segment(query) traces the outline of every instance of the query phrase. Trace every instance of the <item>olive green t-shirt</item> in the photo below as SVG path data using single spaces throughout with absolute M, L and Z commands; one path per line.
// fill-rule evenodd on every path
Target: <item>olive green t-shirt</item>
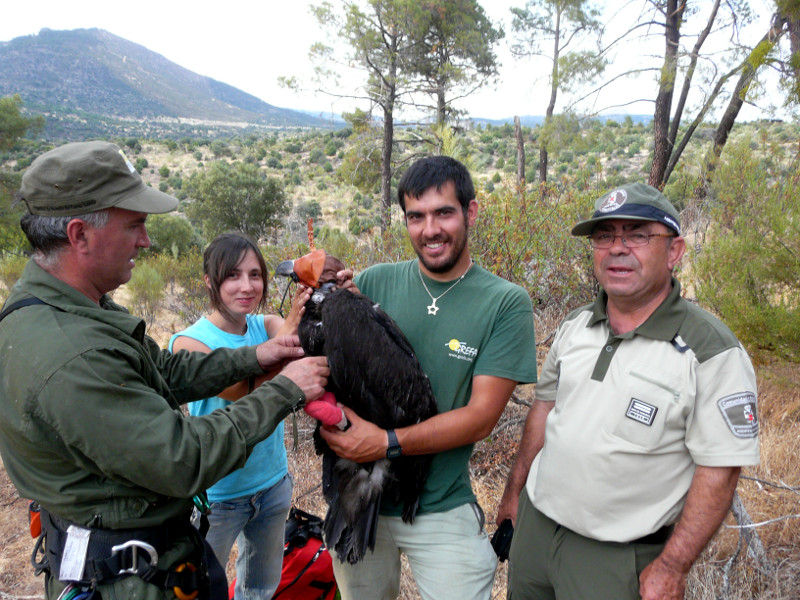
M 440 414 L 464 406 L 469 402 L 474 375 L 487 375 L 528 383 L 536 381 L 536 352 L 532 304 L 526 290 L 494 275 L 474 263 L 461 282 L 448 290 L 456 280 L 442 283 L 425 277 L 425 282 L 439 309 L 436 315 L 427 314 L 432 299 L 421 283 L 417 260 L 400 263 L 375 265 L 355 277 L 357 287 L 393 318 L 409 340 L 425 373 L 429 376 Z M 475 500 L 468 475 L 468 461 L 473 448 L 472 444 L 436 454 L 420 501 L 419 513 L 445 511 Z M 399 507 L 383 502 L 382 514 L 400 515 Z

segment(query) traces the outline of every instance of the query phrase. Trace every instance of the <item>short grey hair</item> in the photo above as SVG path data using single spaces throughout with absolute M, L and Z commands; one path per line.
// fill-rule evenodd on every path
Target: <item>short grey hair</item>
M 109 210 L 105 209 L 81 215 L 67 216 L 49 216 L 35 215 L 26 211 L 21 218 L 20 225 L 23 231 L 34 250 L 34 257 L 39 264 L 50 265 L 55 261 L 68 242 L 67 229 L 68 223 L 74 219 L 79 219 L 91 226 L 98 229 L 105 227 L 109 219 Z

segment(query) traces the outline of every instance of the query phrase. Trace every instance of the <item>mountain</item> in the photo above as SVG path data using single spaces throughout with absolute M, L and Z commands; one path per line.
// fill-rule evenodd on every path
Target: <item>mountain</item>
M 652 119 L 652 115 L 637 115 L 615 114 L 602 114 L 591 118 L 603 122 L 611 120 L 620 123 L 624 122 L 626 118 L 630 117 L 633 123 L 637 124 L 641 123 L 645 125 L 649 124 Z M 501 126 L 508 123 L 513 125 L 514 121 L 514 117 L 508 117 L 499 119 L 473 118 L 471 120 L 474 125 L 482 124 L 483 125 L 491 124 L 493 126 Z M 543 124 L 545 120 L 545 116 L 524 115 L 519 117 L 521 126 L 527 126 L 532 128 Z
M 159 133 L 170 132 L 205 137 L 232 130 L 298 127 L 331 127 L 330 121 L 300 112 L 273 106 L 232 86 L 192 72 L 143 47 L 100 29 L 80 29 L 64 31 L 42 29 L 38 35 L 23 36 L 0 44 L 0 96 L 19 93 L 27 109 L 44 113 L 47 118 L 46 136 L 70 139 L 84 139 L 89 136 L 136 135 L 160 137 Z

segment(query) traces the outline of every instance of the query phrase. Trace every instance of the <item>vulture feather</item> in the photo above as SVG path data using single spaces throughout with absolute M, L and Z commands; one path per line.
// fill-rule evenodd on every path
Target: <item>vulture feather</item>
M 319 263 L 311 277 L 296 274 L 305 270 L 300 260 L 280 263 L 277 273 L 291 276 L 316 289 L 307 304 L 297 332 L 306 355 L 326 355 L 330 369 L 328 391 L 362 418 L 388 430 L 415 424 L 436 414 L 436 401 L 428 378 L 422 371 L 413 349 L 405 336 L 391 318 L 366 296 L 343 289 L 334 289 L 335 274 L 345 266 L 334 257 L 326 256 L 321 275 Z M 367 463 L 357 463 L 338 457 L 328 446 L 316 430 L 315 435 L 316 451 L 323 456 L 322 486 L 328 509 L 324 524 L 325 539 L 341 561 L 356 565 L 368 549 L 374 550 L 378 513 L 382 496 L 402 507 L 402 520 L 413 523 L 421 493 L 429 471 L 431 455 L 404 456 Z

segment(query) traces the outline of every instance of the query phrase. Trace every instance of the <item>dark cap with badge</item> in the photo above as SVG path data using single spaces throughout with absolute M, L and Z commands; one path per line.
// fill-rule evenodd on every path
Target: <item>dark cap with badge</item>
M 119 147 L 109 142 L 93 141 L 71 143 L 56 148 L 38 157 L 28 168 L 22 178 L 21 195 L 30 213 L 42 216 L 75 216 L 113 207 L 146 213 L 164 213 L 174 210 L 178 203 L 177 199 L 146 185 Z
M 681 231 L 678 213 L 666 197 L 657 188 L 641 183 L 632 183 L 620 187 L 604 195 L 595 202 L 595 211 L 591 218 L 580 222 L 574 226 L 571 232 L 574 236 L 590 236 L 595 226 L 601 221 L 615 219 L 650 221 L 660 222 L 680 236 Z

